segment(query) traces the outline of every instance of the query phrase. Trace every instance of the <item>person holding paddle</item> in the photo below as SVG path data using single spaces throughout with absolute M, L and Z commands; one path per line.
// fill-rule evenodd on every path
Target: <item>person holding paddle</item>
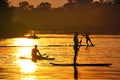
M 42 56 L 37 48 L 37 45 L 35 45 L 31 52 L 32 60 L 34 62 L 38 61 L 37 60 L 37 53 L 39 53 L 39 57 L 42 58 Z
M 76 60 L 77 60 L 78 53 L 82 40 L 82 38 L 79 43 L 78 41 L 78 32 L 75 32 L 74 35 L 74 48 L 73 46 L 74 50 L 74 64 L 76 64 Z M 79 44 L 80 42 L 80 46 Z

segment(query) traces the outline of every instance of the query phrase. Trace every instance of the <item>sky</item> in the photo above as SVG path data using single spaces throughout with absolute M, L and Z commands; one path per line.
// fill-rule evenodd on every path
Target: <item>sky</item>
M 10 4 L 17 7 L 19 6 L 19 2 L 26 1 L 28 1 L 30 5 L 34 5 L 34 7 L 35 7 L 41 3 L 42 2 L 48 2 L 52 4 L 52 7 L 57 8 L 55 7 L 60 7 L 68 1 L 66 0 L 8 0 L 12 3 Z M 96 1 L 100 1 L 98 0 L 93 0 Z
M 9 0 L 11 3 L 11 5 L 19 7 L 17 6 L 19 6 L 19 2 L 26 1 L 28 1 L 30 5 L 34 5 L 34 7 L 35 7 L 41 3 L 42 2 L 48 2 L 52 4 L 52 7 L 59 7 L 66 3 L 68 1 L 66 0 Z

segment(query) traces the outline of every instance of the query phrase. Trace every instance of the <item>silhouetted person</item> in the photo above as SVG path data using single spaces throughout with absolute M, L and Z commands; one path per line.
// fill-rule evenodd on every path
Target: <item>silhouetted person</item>
M 78 80 L 78 71 L 76 65 L 73 66 L 74 70 L 74 79 L 77 80 Z
M 88 40 L 91 44 L 91 46 L 94 46 L 88 34 L 87 33 L 83 36 L 85 36 L 86 40 L 87 47 L 89 45 L 88 42 Z
M 74 35 L 74 64 L 76 64 L 77 57 L 78 55 L 79 47 L 78 42 L 79 44 L 78 39 L 78 34 L 77 31 Z
M 32 50 L 31 55 L 32 57 L 32 61 L 35 62 L 37 61 L 37 53 L 39 53 L 39 57 L 42 58 L 42 56 L 37 48 L 37 46 L 36 44 Z
M 74 32 L 74 66 L 73 64 L 74 72 L 74 79 L 77 80 L 78 80 L 78 71 L 76 65 L 77 67 L 76 59 L 77 61 L 78 52 L 82 42 L 82 37 L 79 43 L 78 39 L 78 35 L 80 35 L 76 32 L 75 34 Z

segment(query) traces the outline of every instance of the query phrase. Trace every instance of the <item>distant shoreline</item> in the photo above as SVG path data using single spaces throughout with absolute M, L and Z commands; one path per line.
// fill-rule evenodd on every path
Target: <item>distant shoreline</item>
M 119 35 L 120 35 L 120 33 L 114 34 L 116 33 L 108 33 L 110 34 L 106 33 L 90 33 L 90 35 L 114 35 L 112 36 L 116 35 L 114 36 Z M 72 35 L 74 33 L 70 32 L 72 33 L 37 33 L 39 34 L 43 35 L 41 34 L 45 35 L 43 34 L 53 34 L 53 35 L 57 34 L 60 35 L 58 34 L 64 35 L 64 34 L 68 35 Z M 22 36 L 17 35 L 19 36 L 12 36 L 4 37 L 0 37 L 0 39 L 15 38 L 23 38 L 25 36 L 21 35 Z M 83 33 L 78 33 L 81 34 Z M 116 37 L 115 36 L 115 38 L 116 38 Z M 117 36 L 117 38 L 118 38 L 118 37 Z

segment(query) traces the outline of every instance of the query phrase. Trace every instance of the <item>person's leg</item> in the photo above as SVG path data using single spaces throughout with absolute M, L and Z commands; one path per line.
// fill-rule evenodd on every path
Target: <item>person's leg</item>
M 87 47 L 89 44 L 88 43 L 88 39 L 86 39 L 86 41 Z
M 76 64 L 78 52 L 78 50 L 75 50 L 74 55 L 74 64 Z
M 89 39 L 90 42 L 93 47 L 93 44 L 91 40 Z

